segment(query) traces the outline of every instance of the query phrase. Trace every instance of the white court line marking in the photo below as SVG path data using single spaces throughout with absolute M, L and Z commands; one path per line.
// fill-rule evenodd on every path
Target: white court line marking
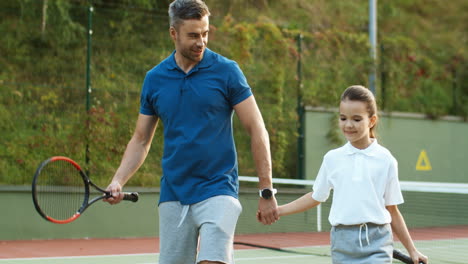
M 72 256 L 52 257 L 44 257 L 24 258 L 13 258 L 1 259 L 0 257 L 0 262 L 10 260 L 23 260 L 21 261 L 28 260 L 32 260 L 30 261 L 39 260 L 47 260 L 68 259 L 83 259 L 96 258 L 117 257 L 125 257 L 142 256 L 146 256 L 150 257 L 151 256 L 156 256 L 160 254 L 156 253 L 143 253 L 141 254 L 127 254 L 107 255 L 98 255 L 78 256 Z
M 0 262 L 5 261 L 9 261 L 13 260 L 18 261 L 26 261 L 47 260 L 70 259 L 85 259 L 100 258 L 125 257 L 139 256 L 143 256 L 153 257 L 159 254 L 124 254 L 122 255 L 105 255 L 83 256 L 74 256 L 54 257 L 50 257 L 28 258 L 16 258 L 4 259 L 0 259 Z M 312 255 L 296 255 L 292 256 L 283 256 L 261 257 L 252 257 L 236 258 L 236 261 L 254 260 L 269 259 L 283 259 L 296 258 L 309 257 Z M 157 264 L 157 262 L 152 262 L 146 263 L 138 263 L 141 264 Z
M 150 257 L 154 257 L 160 254 L 158 253 L 144 253 L 140 254 L 128 254 L 106 255 L 78 256 L 49 257 L 23 258 L 16 258 L 0 259 L 0 263 L 8 261 L 30 261 L 43 260 L 74 259 L 82 259 L 101 258 L 124 257 L 130 257 L 139 256 L 143 257 L 145 256 Z M 311 255 L 296 255 L 292 256 L 286 256 L 258 257 L 254 257 L 236 258 L 236 261 L 263 260 L 274 259 L 285 259 L 298 258 L 311 257 Z M 427 240 L 418 240 L 414 242 L 421 243 L 438 241 L 439 242 L 448 242 L 456 240 L 466 240 L 466 238 L 458 238 L 456 239 Z M 440 246 L 420 245 L 418 248 L 422 250 L 441 249 L 446 249 L 448 246 Z M 450 248 L 466 248 L 466 245 L 450 245 Z M 325 246 L 313 246 L 311 247 L 297 247 L 296 249 L 302 248 L 303 249 L 310 248 L 314 248 L 327 247 Z M 158 264 L 158 262 L 140 262 L 136 264 Z M 262 250 L 260 249 L 246 249 L 249 250 Z
M 51 259 L 49 260 L 64 259 L 79 259 L 96 258 L 117 257 L 122 257 L 143 256 L 147 256 L 149 257 L 154 255 L 155 256 L 159 255 L 159 253 L 141 253 L 139 254 L 118 254 L 112 255 L 114 254 L 106 255 L 99 255 L 77 256 L 73 256 L 51 257 L 43 257 L 21 258 L 13 258 L 1 259 L 0 257 L 0 262 L 10 260 L 46 260 Z M 319 248 L 328 246 L 326 245 L 317 245 L 319 246 L 301 247 L 292 247 L 287 249 L 298 249 Z M 237 251 L 248 251 L 253 250 L 251 251 L 260 250 L 269 250 L 267 249 L 260 249 L 250 248 L 252 249 L 248 249 L 234 250 Z M 142 264 L 155 264 L 153 263 L 139 263 Z
M 314 255 L 295 255 L 293 256 L 280 256 L 262 257 L 258 257 L 240 258 L 235 258 L 236 262 L 238 261 L 242 261 L 247 260 L 247 261 L 252 260 L 260 260 L 277 259 L 286 259 L 299 258 L 310 257 L 314 257 Z

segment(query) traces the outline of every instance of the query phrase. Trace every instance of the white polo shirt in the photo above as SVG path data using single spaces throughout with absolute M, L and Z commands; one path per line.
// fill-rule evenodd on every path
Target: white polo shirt
M 378 144 L 376 139 L 368 148 L 361 150 L 353 147 L 349 142 L 341 147 L 330 151 L 325 155 L 317 177 L 313 187 L 313 192 L 312 197 L 319 202 L 324 202 L 328 199 L 331 189 L 333 189 L 333 199 L 329 217 L 329 221 L 333 226 L 340 225 L 353 225 L 365 223 L 385 224 L 391 222 L 391 216 L 384 206 L 391 205 L 396 205 L 404 202 L 398 179 L 398 165 L 396 160 L 386 148 Z

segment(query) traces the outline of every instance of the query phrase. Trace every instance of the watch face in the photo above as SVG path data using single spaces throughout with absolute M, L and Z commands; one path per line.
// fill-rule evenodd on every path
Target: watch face
M 272 191 L 269 189 L 263 189 L 262 192 L 262 198 L 267 199 L 271 198 L 272 194 Z

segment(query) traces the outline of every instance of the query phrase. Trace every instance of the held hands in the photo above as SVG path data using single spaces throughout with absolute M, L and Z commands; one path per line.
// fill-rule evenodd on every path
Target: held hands
M 112 195 L 111 197 L 102 199 L 105 202 L 107 202 L 112 205 L 115 204 L 119 203 L 123 200 L 124 196 L 124 193 L 122 193 L 122 187 L 120 183 L 116 181 L 112 181 L 110 185 L 106 188 L 106 191 L 110 192 Z
M 278 220 L 279 220 L 279 213 L 278 209 L 277 202 L 274 196 L 269 199 L 260 198 L 259 201 L 257 215 L 256 213 L 257 220 L 265 225 L 270 225 L 274 223 Z

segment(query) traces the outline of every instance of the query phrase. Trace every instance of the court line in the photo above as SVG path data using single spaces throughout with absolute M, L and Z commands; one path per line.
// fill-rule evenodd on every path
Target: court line
M 141 257 L 148 256 L 156 256 L 160 254 L 156 253 L 141 253 L 139 254 L 121 254 L 97 255 L 77 256 L 72 256 L 52 257 L 43 257 L 23 258 L 8 258 L 4 259 L 0 258 L 0 262 L 10 260 L 8 261 L 17 260 L 27 261 L 29 260 L 33 261 L 40 260 L 49 260 L 70 259 L 83 259 L 96 258 L 117 257 L 130 257 L 143 256 Z
M 104 255 L 73 256 L 51 257 L 18 258 L 14 258 L 0 259 L 0 263 L 11 261 L 29 261 L 55 260 L 80 259 L 106 258 L 125 257 L 155 257 L 159 255 L 159 253 L 143 253 L 139 254 L 126 254 Z M 259 260 L 282 259 L 290 259 L 299 258 L 314 257 L 306 254 L 296 254 L 294 255 L 284 255 L 252 257 L 237 257 L 235 261 L 252 261 Z M 445 246 L 438 246 L 424 245 L 424 239 L 419 241 L 414 241 L 417 243 L 419 242 L 423 244 L 417 247 L 422 250 L 443 249 L 448 248 Z M 465 238 L 460 238 L 456 239 L 452 239 L 432 240 L 431 242 L 437 241 L 440 242 L 450 242 L 454 240 L 468 240 Z M 460 245 L 456 244 L 454 245 L 450 245 L 450 248 L 466 248 L 468 245 Z M 242 251 L 263 251 L 266 249 L 244 249 L 240 250 L 236 250 L 237 252 Z M 328 246 L 313 246 L 311 247 L 295 247 L 296 249 L 319 248 Z M 138 264 L 156 264 L 159 262 L 138 262 Z M 396 242 L 397 245 L 402 243 Z
M 151 257 L 158 256 L 158 253 L 150 253 L 146 254 L 127 254 L 105 255 L 101 255 L 79 256 L 74 256 L 52 257 L 47 257 L 25 258 L 18 258 L 0 259 L 0 262 L 7 261 L 29 261 L 44 260 L 77 259 L 82 259 L 103 258 L 126 257 L 137 257 L 135 256 L 146 257 L 144 256 Z M 250 257 L 236 258 L 236 260 L 252 260 L 267 259 L 290 258 L 305 257 L 309 257 L 312 255 L 296 255 L 292 256 L 284 256 L 262 257 Z M 140 263 L 143 264 L 148 264 L 146 263 Z
M 308 257 L 308 258 L 312 257 L 316 257 L 318 256 L 310 255 L 295 255 L 293 256 L 277 256 L 265 257 L 267 256 L 261 257 L 257 257 L 239 258 L 235 258 L 235 261 L 244 261 L 257 260 L 261 260 L 278 259 L 284 259 L 301 258 Z
M 154 253 L 152 254 L 135 254 L 113 255 L 106 255 L 84 256 L 76 256 L 54 257 L 32 258 L 26 258 L 4 259 L 0 259 L 0 263 L 8 261 L 19 261 L 23 262 L 28 261 L 35 262 L 33 261 L 56 260 L 79 259 L 83 259 L 110 258 L 110 259 L 123 256 L 128 257 L 136 256 L 145 257 L 145 256 L 150 257 L 155 257 L 159 254 Z M 244 257 L 236 258 L 236 262 L 245 261 L 268 260 L 285 259 L 311 258 L 311 255 L 301 255 L 281 256 L 273 256 L 251 257 Z M 136 264 L 157 264 L 160 262 L 136 262 Z

